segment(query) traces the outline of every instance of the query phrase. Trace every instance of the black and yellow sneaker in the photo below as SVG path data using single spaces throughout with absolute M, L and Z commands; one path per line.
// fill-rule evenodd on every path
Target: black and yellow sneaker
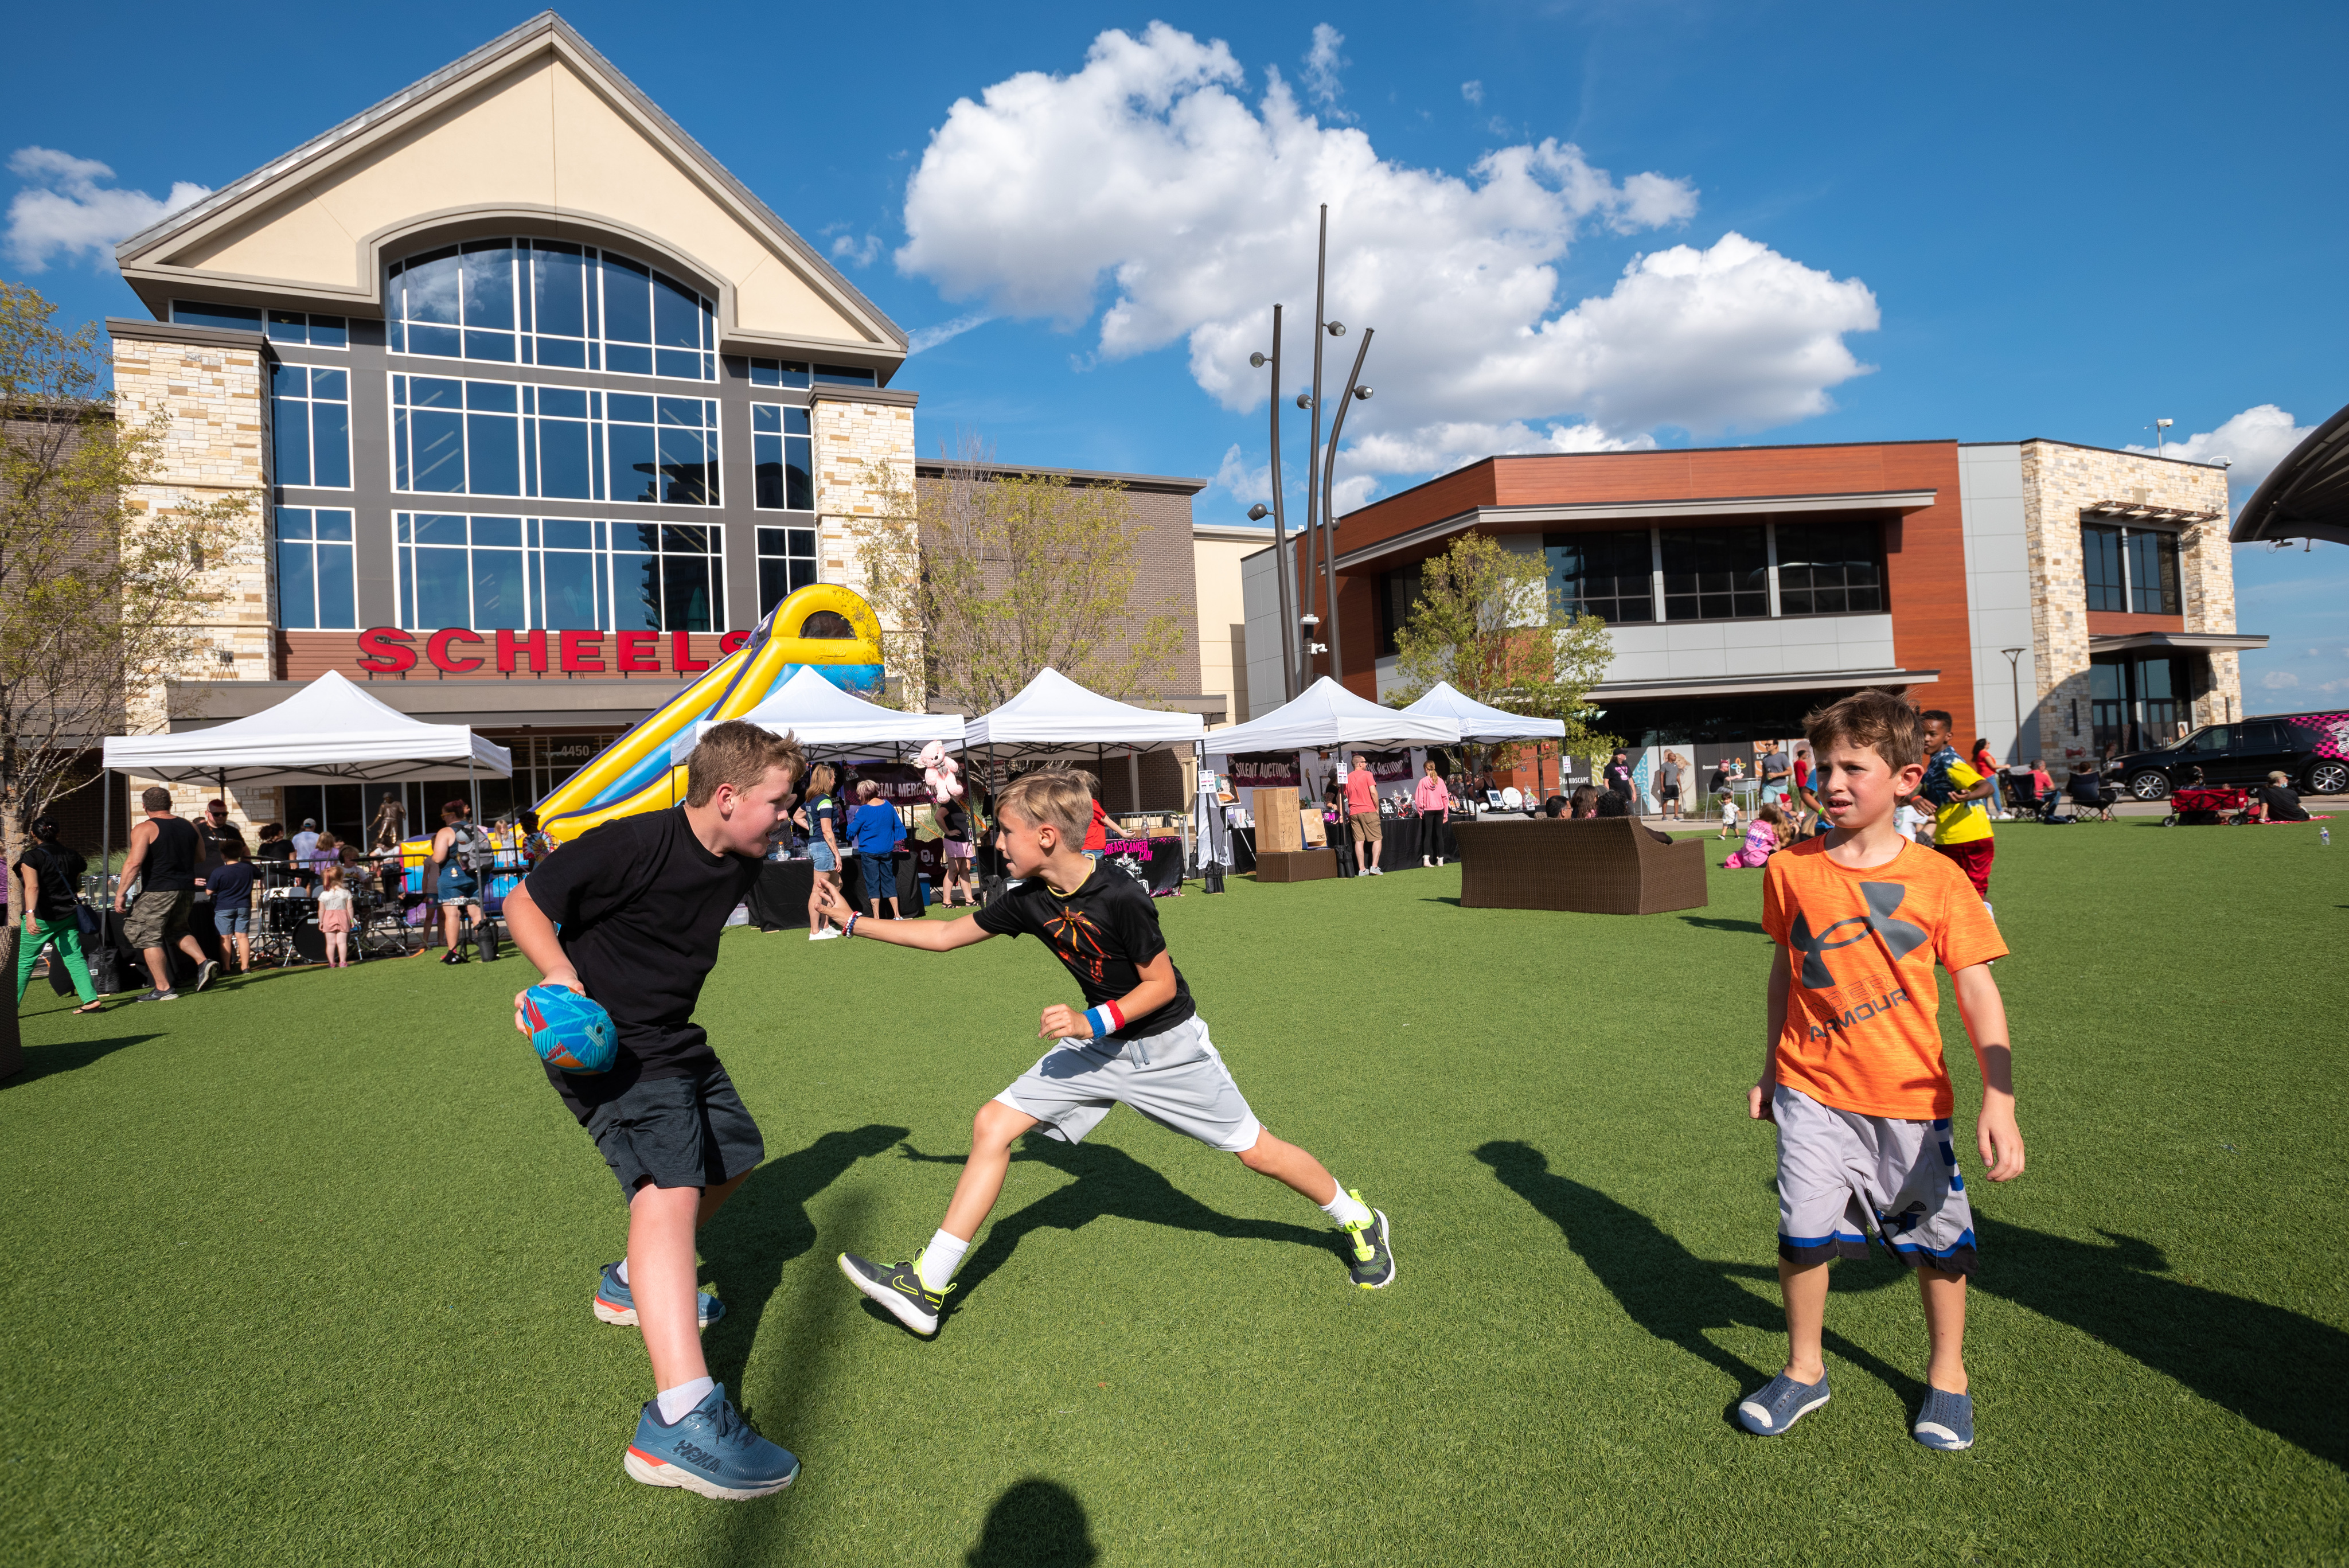
M 856 1255 L 843 1252 L 837 1259 L 842 1272 L 858 1290 L 889 1312 L 911 1331 L 926 1337 L 936 1333 L 947 1296 L 956 1287 L 950 1282 L 943 1292 L 931 1292 L 924 1286 L 914 1262 L 906 1262 L 885 1267 Z
M 1391 1250 L 1388 1220 L 1383 1212 L 1373 1210 L 1370 1220 L 1342 1226 L 1352 1280 L 1361 1290 L 1379 1290 L 1392 1282 L 1395 1276 L 1395 1262 Z M 1359 1202 L 1361 1194 L 1354 1189 L 1350 1194 Z

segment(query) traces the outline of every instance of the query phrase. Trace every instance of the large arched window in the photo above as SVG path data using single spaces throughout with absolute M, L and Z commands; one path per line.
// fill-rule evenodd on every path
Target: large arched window
M 643 263 L 608 250 L 551 240 L 517 238 L 472 241 L 429 251 L 390 265 L 386 301 L 388 343 L 394 352 L 712 381 L 718 379 L 714 306 L 694 288 Z

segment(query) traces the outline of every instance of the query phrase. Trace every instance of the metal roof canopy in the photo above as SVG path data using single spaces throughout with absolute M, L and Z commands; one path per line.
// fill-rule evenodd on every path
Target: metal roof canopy
M 2344 408 L 2320 425 L 2272 470 L 2238 514 L 2229 538 L 2235 544 L 2294 539 L 2319 539 L 2349 545 L 2349 407 Z

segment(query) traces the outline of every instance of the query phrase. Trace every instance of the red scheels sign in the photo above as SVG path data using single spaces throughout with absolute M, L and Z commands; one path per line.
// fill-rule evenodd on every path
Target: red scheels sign
M 671 659 L 665 670 L 657 650 L 660 633 L 646 629 L 614 632 L 613 659 L 606 664 L 604 632 L 581 629 L 478 632 L 463 628 L 443 628 L 425 635 L 389 626 L 363 630 L 357 639 L 360 668 L 372 673 L 400 673 L 419 664 L 417 638 L 424 636 L 423 657 L 437 670 L 452 674 L 479 670 L 492 658 L 497 671 L 509 674 L 525 670 L 538 673 L 699 673 L 710 666 L 692 657 L 689 632 L 669 632 Z M 750 633 L 733 630 L 720 639 L 721 654 L 732 654 L 747 642 Z

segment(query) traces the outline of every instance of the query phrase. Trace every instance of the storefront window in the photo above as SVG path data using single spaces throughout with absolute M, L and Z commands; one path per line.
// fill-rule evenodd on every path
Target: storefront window
M 1415 563 L 1381 575 L 1379 582 L 1380 637 L 1378 657 L 1389 657 L 1399 653 L 1399 633 L 1409 622 L 1411 614 L 1421 595 L 1423 577 L 1423 563 Z
M 1595 615 L 1611 624 L 1653 622 L 1655 616 L 1651 586 L 1653 554 L 1651 530 L 1640 530 L 1547 535 L 1545 544 L 1553 603 L 1564 616 Z
M 2088 610 L 2164 615 L 2179 615 L 2178 537 L 2168 531 L 2084 524 L 2082 530 L 2085 578 Z
M 791 593 L 817 581 L 815 556 L 817 532 L 812 528 L 761 527 L 756 531 L 760 580 L 759 611 L 762 617 Z
M 723 597 L 722 529 L 711 525 L 645 524 L 564 519 L 404 513 L 394 515 L 398 615 L 408 628 L 653 630 L 702 632 L 718 630 Z
M 751 407 L 754 452 L 755 504 L 758 509 L 812 511 L 814 507 L 812 455 L 812 433 L 809 410 L 801 407 L 755 403 Z
M 1660 530 L 1667 621 L 1764 618 L 1769 614 L 1766 542 L 1762 525 L 1714 529 Z
M 608 251 L 546 240 L 494 239 L 446 247 L 391 265 L 387 286 L 387 331 L 392 351 L 507 363 L 533 364 L 708 381 L 717 379 L 715 314 L 711 300 L 650 265 Z
M 393 489 L 418 493 L 596 500 L 695 506 L 719 505 L 717 400 L 394 374 L 392 387 Z
M 1878 527 L 1873 521 L 1776 524 L 1775 537 L 1782 616 L 1879 613 L 1883 607 L 1881 574 L 1878 555 Z
M 170 318 L 177 323 L 247 331 L 264 331 L 270 341 L 339 349 L 347 348 L 347 322 L 346 317 L 272 309 L 265 314 L 257 308 L 175 299 L 171 306 Z
M 274 520 L 278 626 L 289 629 L 357 628 L 353 544 L 353 513 L 344 509 L 275 508 Z
M 2090 669 L 2092 741 L 2099 755 L 2140 751 L 2168 744 L 2177 738 L 2180 724 L 2190 717 L 2190 689 L 2188 673 L 2176 655 L 2143 657 L 2122 655 L 2093 659 Z
M 315 369 L 278 362 L 271 366 L 272 427 L 274 481 L 277 485 L 346 488 L 351 485 L 348 373 L 339 369 Z

